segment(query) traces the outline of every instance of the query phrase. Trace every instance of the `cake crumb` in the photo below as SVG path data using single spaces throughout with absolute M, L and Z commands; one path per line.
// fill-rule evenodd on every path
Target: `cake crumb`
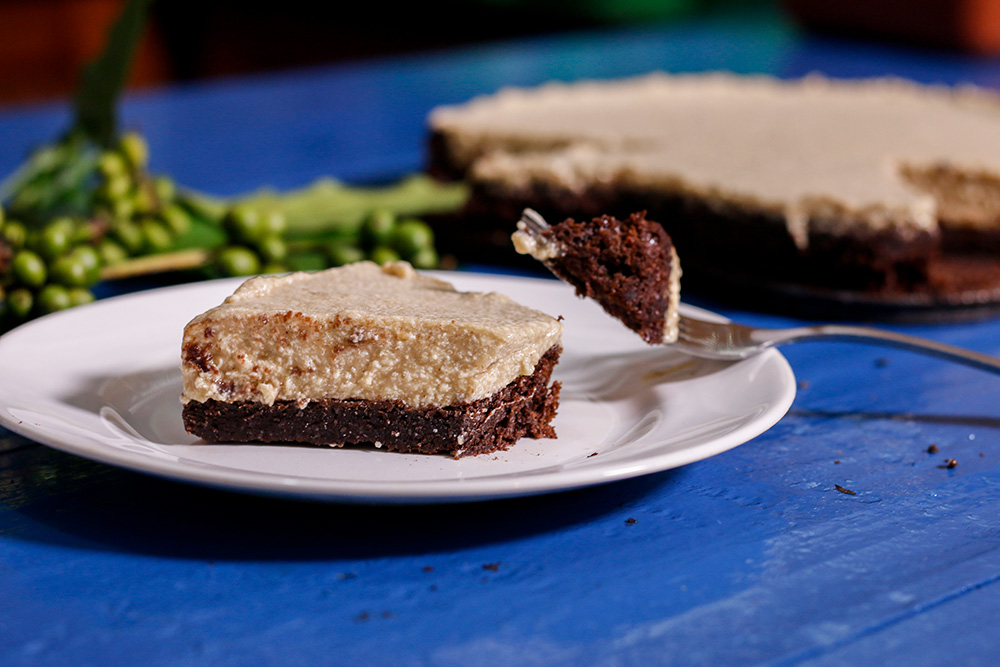
M 500 568 L 501 564 L 499 561 L 494 563 L 489 563 L 482 565 L 482 569 L 493 572 L 497 572 Z
M 431 566 L 427 565 L 422 568 L 423 573 L 428 573 L 433 572 L 434 568 Z
M 957 460 L 953 458 L 949 458 L 944 461 L 945 462 L 937 467 L 941 468 L 950 469 L 955 468 L 958 464 Z
M 939 448 L 936 444 L 932 444 L 926 449 L 927 453 L 933 454 L 939 452 Z
M 631 517 L 625 520 L 626 525 L 633 525 L 638 521 L 634 518 L 631 518 Z
M 849 495 L 858 495 L 855 491 L 848 489 L 838 484 L 835 484 L 835 489 L 840 492 Z
M 833 464 L 839 464 L 842 462 L 839 460 L 834 460 Z

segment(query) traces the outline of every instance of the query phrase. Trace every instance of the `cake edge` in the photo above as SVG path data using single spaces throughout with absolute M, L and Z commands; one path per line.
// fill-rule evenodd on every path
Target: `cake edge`
M 183 406 L 184 429 L 210 443 L 300 444 L 328 446 L 369 445 L 383 450 L 405 453 L 446 454 L 455 459 L 505 450 L 522 438 L 556 438 L 555 430 L 551 423 L 558 409 L 561 385 L 558 381 L 548 384 L 562 351 L 561 345 L 555 345 L 543 355 L 531 375 L 522 375 L 491 396 L 460 405 L 412 409 L 397 401 L 370 401 L 355 399 L 316 399 L 303 406 L 294 401 L 278 401 L 271 405 L 250 401 L 227 403 L 213 399 L 203 402 L 192 401 Z

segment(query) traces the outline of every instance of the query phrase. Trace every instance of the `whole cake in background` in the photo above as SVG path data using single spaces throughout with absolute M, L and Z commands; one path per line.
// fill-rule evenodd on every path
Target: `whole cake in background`
M 361 262 L 319 272 L 257 277 L 247 281 L 220 305 L 197 316 L 185 327 L 182 346 L 183 417 L 186 430 L 210 442 L 295 442 L 319 445 L 367 445 L 389 451 L 448 454 L 456 458 L 509 448 L 519 439 L 556 437 L 551 422 L 558 406 L 560 385 L 549 378 L 561 352 L 562 322 L 496 293 L 458 292 L 447 282 L 417 274 L 405 261 L 383 265 Z
M 815 76 L 793 81 L 719 73 L 682 75 L 654 74 L 625 80 L 553 83 L 530 89 L 510 89 L 463 104 L 438 108 L 430 115 L 432 174 L 469 180 L 473 193 L 462 217 L 468 228 L 506 228 L 528 206 L 550 220 L 611 215 L 623 218 L 640 209 L 664 226 L 684 258 L 686 274 L 715 273 L 875 294 L 945 293 L 1000 286 L 1000 269 L 995 258 L 1000 247 L 1000 100 L 983 89 L 923 86 L 895 79 L 840 81 Z

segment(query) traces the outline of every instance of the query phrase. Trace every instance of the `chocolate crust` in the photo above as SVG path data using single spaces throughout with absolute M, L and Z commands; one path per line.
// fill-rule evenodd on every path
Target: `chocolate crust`
M 556 438 L 551 422 L 558 408 L 560 383 L 548 383 L 563 348 L 555 346 L 543 355 L 532 374 L 519 377 L 492 396 L 461 405 L 413 409 L 398 401 L 378 401 L 323 399 L 311 401 L 302 408 L 294 401 L 278 401 L 271 405 L 248 401 L 229 403 L 214 400 L 187 403 L 182 410 L 185 428 L 191 433 L 209 442 L 301 443 L 315 445 L 371 445 L 390 451 L 448 455 L 457 458 L 507 449 L 521 438 Z
M 459 165 L 453 154 L 447 135 L 434 129 L 429 135 L 427 142 L 427 151 L 429 158 L 427 166 L 427 173 L 436 179 L 448 181 L 457 181 L 466 177 L 467 166 Z

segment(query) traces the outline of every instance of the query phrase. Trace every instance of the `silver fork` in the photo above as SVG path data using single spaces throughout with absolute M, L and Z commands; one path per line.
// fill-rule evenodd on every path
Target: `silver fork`
M 732 322 L 710 322 L 682 315 L 679 322 L 679 334 L 676 342 L 669 344 L 691 355 L 710 359 L 733 360 L 745 359 L 779 345 L 809 340 L 842 340 L 876 344 L 923 353 L 995 373 L 1000 373 L 1000 359 L 987 355 L 926 339 L 890 331 L 861 326 L 829 324 L 778 329 L 755 328 Z
M 829 324 L 781 329 L 755 328 L 731 322 L 709 322 L 681 314 L 677 341 L 668 344 L 693 356 L 721 360 L 738 360 L 747 358 L 779 345 L 809 340 L 843 340 L 875 344 L 905 349 L 934 356 L 1000 374 L 1000 359 L 938 342 L 894 332 L 860 326 Z M 541 215 L 529 208 L 524 210 L 518 228 L 529 233 L 539 242 L 544 242 L 543 234 L 550 227 Z

